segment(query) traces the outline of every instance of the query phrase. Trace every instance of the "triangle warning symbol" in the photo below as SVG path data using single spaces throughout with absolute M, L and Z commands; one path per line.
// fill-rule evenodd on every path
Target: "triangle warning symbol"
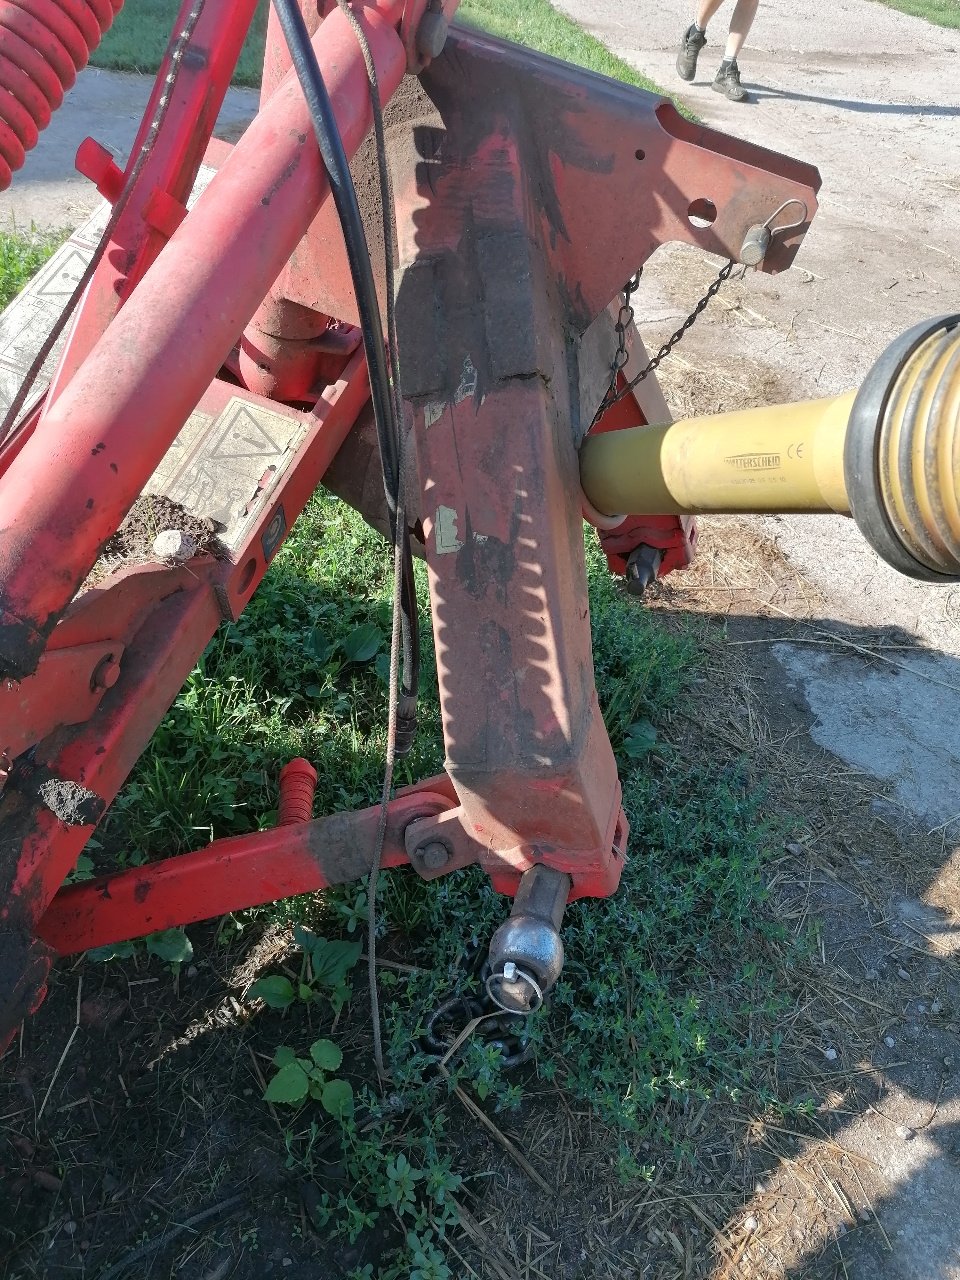
M 251 410 L 244 406 L 239 406 L 227 428 L 208 457 L 214 459 L 269 457 L 283 452 L 283 448 L 270 435 Z

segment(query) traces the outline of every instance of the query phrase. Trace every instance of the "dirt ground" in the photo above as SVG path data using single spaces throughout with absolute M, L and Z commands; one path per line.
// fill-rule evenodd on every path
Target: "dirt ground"
M 766 632 L 743 634 L 744 621 L 727 624 L 769 713 L 779 706 L 783 741 L 822 749 L 819 777 L 839 771 L 855 786 L 875 791 L 868 809 L 897 839 L 878 842 L 871 826 L 847 833 L 848 847 L 822 902 L 825 953 L 839 955 L 871 913 L 891 939 L 910 939 L 914 964 L 864 962 L 879 977 L 875 1003 L 902 1021 L 892 1052 L 904 1065 L 885 1071 L 881 1102 L 837 1095 L 836 1107 L 850 1116 L 833 1140 L 883 1172 L 877 1221 L 886 1233 L 882 1248 L 865 1245 L 863 1232 L 838 1238 L 831 1256 L 838 1275 L 861 1280 L 930 1280 L 960 1275 L 960 1223 L 950 1206 L 957 1189 L 958 1085 L 952 1027 L 930 1020 L 924 983 L 953 982 L 957 910 L 955 847 L 960 800 L 956 726 L 960 715 L 960 599 L 954 590 L 908 582 L 878 561 L 849 520 L 791 516 L 728 523 L 707 521 L 708 539 L 721 539 L 728 583 L 741 538 L 730 614 L 767 613 Z M 960 233 L 957 57 L 960 36 L 867 0 L 843 0 L 813 9 L 763 1 L 739 65 L 752 102 L 731 104 L 709 90 L 725 37 L 727 6 L 713 19 L 695 83 L 685 86 L 674 73 L 677 40 L 692 15 L 685 0 L 651 0 L 638 12 L 607 0 L 561 0 L 558 6 L 628 61 L 680 95 L 707 123 L 818 165 L 823 178 L 819 213 L 793 268 L 780 278 L 748 273 L 689 334 L 665 375 L 675 415 L 770 401 L 828 394 L 856 386 L 888 342 L 919 320 L 957 310 Z M 641 332 L 653 347 L 674 329 L 717 269 L 686 246 L 660 250 L 648 269 L 637 305 Z M 806 1170 L 800 1198 L 796 1178 L 767 1179 L 754 1208 L 761 1254 L 763 1223 L 790 1217 L 795 1234 L 811 1237 L 812 1195 L 838 1204 L 835 1186 Z M 799 583 L 792 603 L 785 604 L 758 570 L 772 559 Z M 886 893 L 867 908 L 855 882 L 863 858 Z M 775 1249 L 753 1274 L 793 1274 Z M 690 608 L 690 587 L 678 578 L 671 600 Z M 830 1145 L 809 1156 L 829 1168 Z M 861 1020 L 872 1008 L 847 994 Z M 797 643 L 796 618 L 809 619 Z M 769 602 L 756 610 L 756 588 Z
M 563 1196 L 539 1192 L 487 1137 L 465 1128 L 474 1166 L 496 1171 L 486 1214 L 465 1217 L 464 1274 L 527 1279 L 632 1275 L 646 1279 L 943 1280 L 960 1275 L 960 973 L 960 871 L 954 819 L 959 813 L 960 617 L 951 594 L 902 582 L 875 561 L 849 525 L 838 520 L 705 521 L 699 564 L 656 590 L 650 608 L 697 618 L 710 660 L 710 685 L 670 737 L 679 745 L 753 763 L 795 830 L 771 879 L 778 916 L 796 933 L 815 924 L 820 953 L 788 978 L 796 997 L 777 1068 L 779 1086 L 812 1102 L 810 1125 L 787 1130 L 747 1114 L 702 1111 L 680 1118 L 704 1157 L 696 1185 L 657 1181 L 631 1197 L 613 1198 L 603 1143 L 583 1117 L 559 1115 L 556 1101 L 542 1097 L 513 1136 Z M 24 1276 L 180 1275 L 205 1279 L 317 1274 L 297 1185 L 289 1180 L 260 1097 L 257 1030 L 237 1049 L 243 956 L 197 947 L 206 958 L 177 982 L 155 961 L 123 976 L 67 967 L 21 1045 L 1 1117 L 9 1132 L 7 1205 L 27 1203 L 37 1262 Z M 821 212 L 795 268 L 779 279 L 753 275 L 729 287 L 665 365 L 665 389 L 675 415 L 838 391 L 856 383 L 888 341 L 914 321 L 956 308 L 959 245 L 956 57 L 960 38 L 865 0 L 839 0 L 826 11 L 763 3 L 742 66 L 757 101 L 741 109 L 709 92 L 710 57 L 686 99 L 707 121 L 820 164 L 824 177 Z M 676 36 L 690 16 L 682 0 L 650 0 L 639 16 L 610 0 L 565 0 L 561 7 L 662 83 L 671 83 Z M 651 345 L 675 328 L 716 270 L 693 250 L 662 251 L 645 275 L 640 329 Z M 56 193 L 57 175 L 32 179 L 47 205 L 0 197 L 0 215 L 60 225 L 77 217 L 80 184 Z M 165 1209 L 171 1200 L 195 1207 L 171 1229 Z M 75 1025 L 69 1072 L 54 1071 Z M 103 137 L 78 111 L 70 126 Z M 30 1119 L 44 1103 L 48 1121 L 37 1134 Z M 623 1266 L 626 1247 L 644 1263 Z

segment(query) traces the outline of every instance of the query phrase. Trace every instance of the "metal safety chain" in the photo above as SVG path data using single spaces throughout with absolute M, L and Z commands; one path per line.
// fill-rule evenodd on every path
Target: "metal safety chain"
M 606 411 L 622 399 L 655 370 L 686 334 L 729 278 L 736 264 L 732 259 L 726 262 L 704 295 L 696 304 L 681 326 L 660 348 L 643 369 L 618 391 L 617 384 L 619 376 L 629 360 L 626 344 L 627 329 L 634 319 L 634 311 L 630 303 L 631 296 L 638 290 L 643 270 L 642 265 L 626 283 L 621 295 L 621 302 L 615 327 L 617 338 L 617 346 L 612 366 L 610 384 L 594 417 L 591 427 L 595 426 Z

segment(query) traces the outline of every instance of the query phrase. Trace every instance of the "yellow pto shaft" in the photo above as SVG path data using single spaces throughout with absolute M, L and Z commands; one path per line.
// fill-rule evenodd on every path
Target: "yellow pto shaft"
M 589 501 L 603 513 L 685 514 L 708 512 L 851 512 L 844 482 L 843 458 L 846 430 L 855 395 L 851 393 L 838 397 L 771 408 L 752 409 L 687 420 L 664 426 L 639 427 L 588 436 L 581 451 L 581 482 Z
M 804 403 L 722 414 L 665 425 L 634 428 L 588 436 L 580 449 L 581 485 L 588 502 L 602 514 L 642 514 L 834 512 L 853 515 L 867 539 L 883 558 L 907 575 L 939 583 L 960 579 L 960 315 L 950 315 L 915 327 L 891 345 L 874 366 L 858 392 Z

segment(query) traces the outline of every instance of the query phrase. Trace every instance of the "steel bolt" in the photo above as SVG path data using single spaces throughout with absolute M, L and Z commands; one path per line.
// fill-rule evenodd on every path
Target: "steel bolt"
M 120 666 L 114 655 L 110 654 L 104 657 L 97 665 L 91 678 L 91 689 L 110 689 L 117 683 L 120 673 Z
M 445 866 L 450 857 L 450 853 L 446 845 L 439 841 L 434 841 L 417 848 L 416 855 L 426 870 L 438 870 Z
M 504 963 L 502 973 L 503 977 L 507 982 L 512 982 L 516 979 L 517 973 L 517 965 L 512 961 L 508 961 Z

